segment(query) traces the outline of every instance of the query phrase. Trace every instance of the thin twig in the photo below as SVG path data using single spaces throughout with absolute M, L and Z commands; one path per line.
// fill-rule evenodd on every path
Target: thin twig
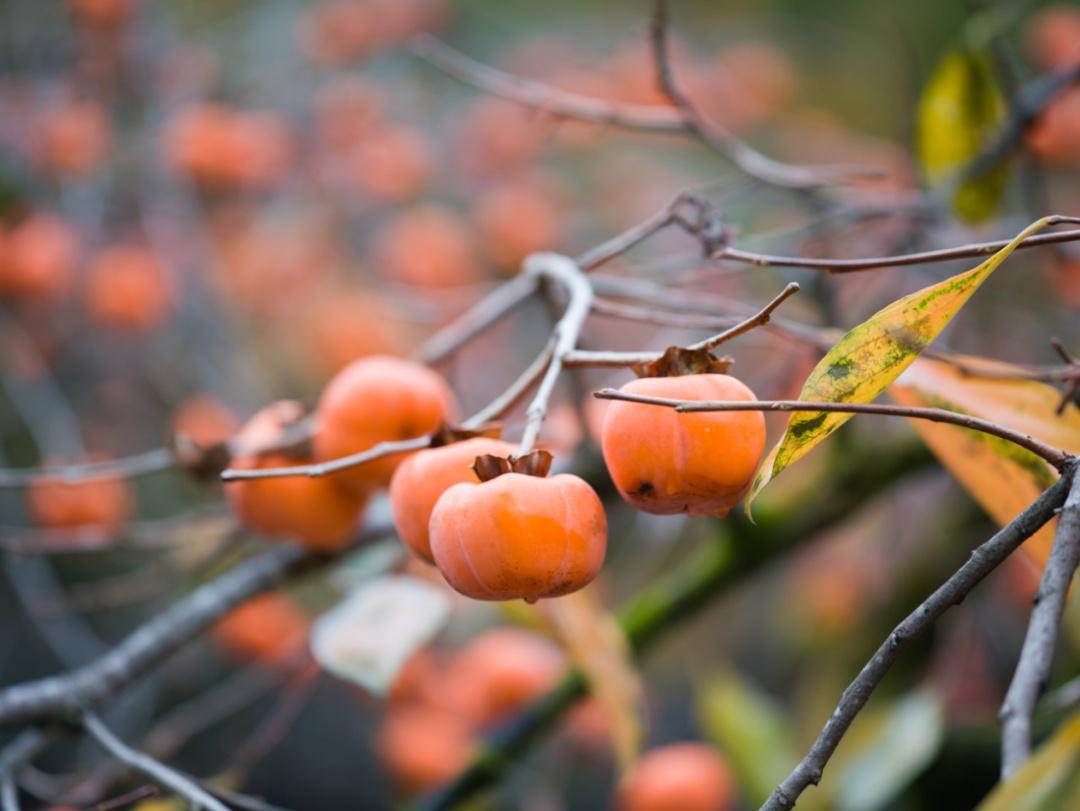
M 726 329 L 721 333 L 690 345 L 690 350 L 710 350 L 751 330 L 769 323 L 773 312 L 786 300 L 800 290 L 799 283 L 791 282 L 774 298 L 755 314 Z M 565 359 L 565 366 L 572 367 L 622 368 L 655 361 L 664 353 L 654 351 L 630 353 L 577 350 L 570 353 Z
M 130 747 L 117 737 L 103 722 L 97 715 L 87 712 L 82 715 L 81 722 L 84 729 L 104 750 L 118 760 L 185 798 L 197 809 L 206 809 L 210 811 L 229 811 L 228 807 L 201 787 L 195 780 L 165 764 Z
M 560 90 L 545 84 L 506 73 L 474 60 L 430 35 L 421 35 L 413 40 L 410 47 L 414 54 L 457 79 L 490 94 L 557 117 L 574 119 L 631 130 L 659 133 L 680 133 L 695 132 L 682 110 L 656 105 L 642 105 L 601 100 Z M 714 125 L 706 144 L 718 151 L 743 173 L 763 183 L 789 189 L 817 188 L 826 182 L 867 174 L 866 169 L 846 167 L 806 167 L 790 165 L 771 159 Z
M 160 789 L 154 785 L 145 785 L 126 793 L 100 802 L 91 807 L 88 811 L 116 811 L 133 806 L 142 800 L 155 797 L 160 795 Z
M 553 253 L 540 253 L 529 256 L 525 263 L 524 272 L 556 282 L 565 288 L 568 298 L 565 311 L 553 329 L 554 347 L 552 357 L 532 401 L 527 408 L 526 423 L 518 450 L 520 456 L 532 450 L 547 412 L 548 404 L 563 369 L 565 358 L 575 350 L 581 330 L 589 314 L 593 297 L 593 288 L 573 259 Z
M 630 321 L 667 326 L 681 327 L 685 329 L 726 329 L 739 323 L 743 320 L 736 317 L 710 316 L 692 313 L 681 313 L 675 310 L 662 307 L 628 303 L 599 298 L 594 300 L 592 309 L 595 314 Z
M 833 273 L 845 273 L 980 257 L 995 253 L 1010 244 L 1010 240 L 998 240 L 914 253 L 864 258 L 823 258 L 762 254 L 725 245 L 713 254 L 712 259 L 733 261 L 763 267 L 782 267 L 824 270 Z M 1037 234 L 1025 239 L 1017 244 L 1017 249 L 1070 242 L 1080 240 L 1080 229 L 1073 229 L 1058 232 Z M 1048 225 L 1080 223 L 1080 218 L 1063 215 L 1054 215 L 1048 218 Z
M 950 424 L 980 432 L 1006 440 L 1035 454 L 1057 469 L 1062 470 L 1071 464 L 1073 457 L 1065 451 L 1051 446 L 1023 433 L 991 421 L 943 409 L 873 403 L 825 402 L 791 400 L 736 401 L 681 400 L 634 394 L 612 389 L 603 389 L 594 393 L 597 398 L 624 401 L 672 408 L 681 413 L 742 411 L 819 412 L 830 412 L 895 416 Z
M 793 808 L 802 792 L 811 785 L 819 784 L 825 767 L 847 730 L 908 642 L 928 629 L 948 608 L 959 603 L 989 574 L 1026 540 L 1050 520 L 1064 501 L 1074 479 L 1074 467 L 1068 467 L 1060 479 L 990 539 L 974 550 L 966 562 L 893 630 L 843 693 L 838 704 L 808 753 L 761 807 L 761 811 L 780 811 Z
M 1050 672 L 1060 624 L 1070 584 L 1080 562 L 1080 477 L 1075 477 L 1061 513 L 1051 552 L 1044 569 L 1015 672 L 1001 708 L 1002 732 L 1001 778 L 1006 780 L 1029 757 L 1031 749 L 1031 728 L 1036 704 L 1046 685 Z

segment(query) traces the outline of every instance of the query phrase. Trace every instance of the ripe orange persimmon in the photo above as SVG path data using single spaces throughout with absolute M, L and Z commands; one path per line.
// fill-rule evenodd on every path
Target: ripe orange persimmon
M 726 811 L 735 807 L 736 797 L 735 782 L 727 763 L 711 746 L 699 743 L 680 743 L 657 748 L 644 755 L 623 779 L 618 789 L 616 806 L 619 811 Z
M 134 500 L 131 485 L 127 480 L 119 478 L 90 478 L 80 481 L 67 482 L 59 478 L 42 478 L 31 483 L 26 492 L 27 505 L 33 522 L 40 527 L 61 529 L 92 528 L 107 532 L 116 532 L 125 524 L 133 512 Z
M 1070 5 L 1058 4 L 1045 7 L 1032 16 L 1029 29 L 1027 33 L 1028 48 L 1035 61 L 1046 71 L 1057 71 L 1066 70 L 1080 63 L 1080 9 Z
M 174 433 L 186 436 L 203 448 L 227 441 L 238 429 L 238 422 L 233 412 L 221 401 L 209 394 L 197 394 L 183 401 L 172 415 L 171 428 Z
M 287 597 L 280 593 L 272 592 L 257 597 L 242 604 L 225 615 L 213 628 L 213 636 L 226 650 L 242 659 L 250 659 L 270 666 L 283 665 L 296 658 L 305 647 L 310 624 L 306 615 Z
M 518 182 L 498 186 L 486 192 L 477 202 L 475 214 L 481 243 L 489 259 L 503 270 L 516 271 L 523 259 L 531 253 L 556 246 L 559 238 L 561 225 L 558 208 L 553 198 L 539 184 Z
M 22 221 L 9 232 L 4 266 L 0 271 L 0 289 L 15 296 L 38 300 L 54 298 L 67 290 L 70 284 L 78 254 L 77 237 L 69 225 L 57 216 L 49 214 L 35 214 Z
M 90 267 L 86 281 L 85 298 L 89 316 L 104 327 L 135 332 L 149 331 L 161 323 L 173 307 L 174 295 L 172 282 L 166 269 L 150 250 L 132 245 L 116 245 L 101 251 Z
M 432 431 L 455 416 L 456 408 L 453 395 L 448 386 L 436 372 L 414 361 L 387 356 L 369 356 L 353 362 L 340 371 L 325 388 L 319 401 L 317 412 L 319 426 L 313 441 L 317 459 L 327 460 L 362 452 L 381 442 L 419 437 Z M 361 490 L 387 485 L 397 467 L 406 457 L 406 453 L 396 453 L 356 466 L 330 477 L 352 488 Z
M 366 356 L 402 353 L 408 350 L 411 342 L 410 326 L 400 314 L 394 302 L 383 296 L 358 288 L 344 289 L 334 285 L 324 293 L 313 295 L 303 312 L 301 334 L 309 345 L 305 347 L 306 359 L 317 372 L 329 375 L 335 373 L 353 361 Z
M 401 283 L 430 288 L 459 286 L 477 281 L 480 275 L 471 235 L 463 220 L 450 210 L 436 205 L 424 205 L 398 215 L 380 234 L 373 248 L 373 264 L 386 276 Z
M 365 494 L 347 491 L 332 477 L 315 478 L 297 476 L 293 477 L 246 480 L 226 483 L 225 490 L 231 504 L 242 523 L 254 530 L 273 537 L 295 538 L 313 550 L 330 551 L 346 546 L 367 500 Z M 278 401 L 262 409 L 247 422 L 236 437 L 237 444 L 246 449 L 265 447 L 281 439 L 287 426 L 303 417 L 303 407 L 295 401 Z M 244 451 L 232 461 L 233 468 L 246 469 L 291 466 L 305 461 L 282 451 Z
M 396 470 L 390 484 L 389 493 L 395 526 L 403 542 L 415 554 L 430 563 L 435 563 L 430 547 L 429 524 L 431 515 L 436 503 L 446 490 L 455 484 L 479 481 L 472 467 L 476 457 L 483 455 L 507 456 L 514 452 L 514 445 L 493 438 L 477 437 L 435 448 L 423 450 L 407 458 Z
M 509 472 L 478 484 L 468 483 L 453 485 L 437 502 L 430 521 L 430 545 L 436 564 L 451 586 L 468 597 L 485 600 L 536 599 L 562 595 L 578 590 L 593 580 L 602 566 L 606 549 L 607 524 L 603 507 L 595 491 L 582 479 L 569 473 L 546 477 Z
M 468 725 L 455 713 L 434 707 L 411 705 L 391 708 L 377 733 L 376 746 L 379 757 L 396 782 L 409 791 L 428 789 L 448 781 L 468 764 L 474 745 Z
M 565 656 L 553 642 L 533 632 L 512 628 L 498 628 L 481 634 L 469 642 L 455 657 L 447 676 L 447 688 L 454 700 L 454 707 L 474 725 L 482 727 L 497 723 L 515 713 L 550 689 L 558 680 L 566 668 Z
M 76 176 L 84 174 L 96 167 L 108 150 L 110 138 L 109 123 L 105 112 L 100 105 L 87 101 L 74 101 L 47 109 L 37 125 L 35 150 L 37 159 L 44 167 L 59 175 Z
M 761 412 L 678 413 L 671 409 L 622 401 L 612 401 L 605 414 L 602 435 L 602 452 L 611 477 L 624 498 L 638 510 L 657 514 L 724 515 L 744 496 L 763 452 L 765 440 L 765 423 Z M 687 400 L 755 400 L 753 392 L 736 378 L 722 374 L 694 374 L 670 377 L 645 377 L 630 382 L 619 389 L 627 393 Z
M 376 200 L 384 202 L 399 202 L 421 194 L 432 176 L 433 160 L 428 142 L 419 130 L 405 126 L 387 126 L 373 133 L 356 146 L 351 156 L 350 166 L 355 183 L 364 192 Z
M 91 27 L 105 29 L 115 28 L 125 23 L 131 16 L 135 9 L 135 0 L 68 0 L 68 6 L 73 16 L 80 22 Z

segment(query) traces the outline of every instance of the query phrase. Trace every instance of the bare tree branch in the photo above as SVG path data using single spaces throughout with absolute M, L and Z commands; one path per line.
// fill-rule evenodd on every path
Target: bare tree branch
M 118 760 L 188 800 L 195 809 L 207 809 L 207 811 L 229 811 L 228 807 L 201 787 L 195 780 L 165 764 L 130 747 L 112 733 L 98 716 L 89 712 L 82 714 L 81 722 L 84 729 L 103 749 Z
M 517 453 L 524 455 L 532 450 L 547 412 L 548 404 L 563 369 L 565 359 L 575 350 L 579 337 L 592 305 L 593 289 L 588 280 L 573 260 L 554 253 L 532 254 L 525 262 L 525 272 L 554 281 L 565 288 L 569 299 L 565 311 L 553 329 L 554 344 L 552 357 L 537 391 L 526 412 L 526 423 Z
M 645 132 L 696 133 L 697 122 L 690 121 L 683 110 L 659 106 L 610 102 L 559 90 L 542 83 L 509 74 L 476 61 L 429 35 L 421 35 L 412 41 L 411 49 L 416 55 L 450 75 L 485 92 L 557 117 L 569 118 Z M 721 154 L 746 175 L 767 184 L 790 189 L 806 189 L 855 175 L 866 176 L 866 170 L 852 167 L 805 167 L 786 164 L 769 158 L 713 124 L 703 141 Z
M 964 564 L 893 630 L 841 696 L 839 703 L 808 753 L 761 807 L 761 811 L 780 811 L 793 808 L 802 792 L 811 785 L 819 784 L 825 767 L 847 730 L 908 642 L 928 629 L 948 608 L 959 603 L 991 572 L 1025 541 L 1053 517 L 1073 486 L 1076 465 L 1070 464 L 1059 479 L 1013 520 L 987 541 L 975 549 Z
M 1030 755 L 1032 722 L 1037 702 L 1048 681 L 1061 620 L 1070 584 L 1080 562 L 1080 476 L 1074 478 L 1069 495 L 1062 509 L 1051 552 L 1044 569 L 1016 669 L 1003 703 L 1000 714 L 1002 722 L 1002 754 L 1001 773 L 1002 779 L 1009 777 Z

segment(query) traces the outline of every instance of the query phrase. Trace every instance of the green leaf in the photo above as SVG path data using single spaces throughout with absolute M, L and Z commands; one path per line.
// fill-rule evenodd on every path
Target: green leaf
M 923 771 L 936 755 L 944 739 L 944 715 L 939 697 L 931 691 L 916 691 L 906 696 L 891 707 L 882 724 L 864 750 L 857 754 L 844 768 L 837 799 L 838 811 L 877 811 L 885 807 L 901 793 L 908 784 Z
M 1000 783 L 978 807 L 977 811 L 1058 811 L 1078 807 L 1080 788 L 1077 777 L 1080 773 L 1080 713 L 1076 713 L 1067 720 L 1048 741 L 1037 750 L 1007 781 Z
M 727 672 L 708 685 L 700 696 L 699 716 L 706 735 L 725 751 L 748 800 L 756 807 L 765 801 L 772 791 L 787 775 L 798 759 L 788 744 L 794 738 L 782 712 L 772 700 L 734 672 Z
M 1049 224 L 1050 217 L 1031 224 L 1007 245 L 975 268 L 908 295 L 890 304 L 844 335 L 815 367 L 804 384 L 799 400 L 810 401 L 865 403 L 873 400 L 899 376 L 940 333 L 983 282 L 1008 258 L 1019 243 Z M 754 498 L 771 479 L 804 456 L 849 419 L 853 415 L 833 412 L 793 412 L 785 433 L 760 466 L 746 500 L 748 514 Z
M 982 54 L 964 50 L 958 50 L 946 54 L 938 64 L 920 98 L 917 125 L 917 152 L 927 181 L 933 186 L 942 186 L 955 181 L 957 174 L 979 156 L 1000 128 L 1005 112 L 1005 104 L 995 82 L 988 59 Z M 957 185 L 952 191 L 952 207 L 959 218 L 970 222 L 978 222 L 992 216 L 998 205 L 1007 181 L 1007 164 L 1000 162 L 988 170 Z

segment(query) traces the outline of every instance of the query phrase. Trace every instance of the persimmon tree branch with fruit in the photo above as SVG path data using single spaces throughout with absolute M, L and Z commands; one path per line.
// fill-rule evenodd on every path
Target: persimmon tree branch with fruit
M 894 243 L 860 257 L 762 253 L 746 247 L 722 206 L 689 187 L 654 214 L 575 256 L 552 252 L 564 244 L 530 246 L 516 271 L 436 329 L 409 357 L 374 351 L 333 373 L 311 410 L 298 400 L 272 400 L 241 426 L 204 441 L 177 430 L 166 446 L 123 457 L 0 469 L 0 488 L 22 488 L 41 534 L 5 532 L 4 553 L 39 562 L 62 550 L 94 554 L 121 549 L 161 555 L 205 534 L 219 542 L 191 588 L 82 663 L 0 688 L 0 727 L 13 733 L 0 752 L 0 807 L 17 810 L 24 793 L 107 809 L 167 791 L 199 809 L 278 808 L 232 788 L 285 733 L 311 694 L 318 664 L 390 707 L 374 748 L 419 810 L 450 809 L 503 779 L 543 736 L 579 711 L 598 710 L 619 773 L 614 802 L 623 811 L 726 811 L 751 776 L 761 809 L 790 809 L 817 783 L 886 676 L 939 621 L 1022 548 L 1052 538 L 1001 713 L 1001 781 L 986 802 L 992 811 L 1018 792 L 1039 792 L 1047 760 L 1080 759 L 1062 732 L 1039 748 L 1039 700 L 1048 686 L 1080 553 L 1080 429 L 1076 404 L 1080 365 L 1065 343 L 1044 334 L 1061 364 L 1013 364 L 941 349 L 939 338 L 982 286 L 1019 252 L 1080 242 L 1079 216 L 1045 215 L 1012 237 L 905 252 Z M 672 743 L 643 752 L 645 688 L 636 662 L 670 630 L 802 552 L 812 539 L 929 466 L 932 453 L 1001 527 L 919 596 L 852 677 L 805 756 L 758 774 L 701 742 Z M 859 184 L 868 178 L 859 166 L 815 166 L 769 157 L 703 108 L 671 38 L 668 2 L 658 0 L 647 35 L 654 103 L 627 102 L 572 92 L 476 62 L 426 33 L 399 31 L 394 44 L 468 84 L 553 120 L 692 138 L 735 169 L 754 188 L 791 196 L 805 211 L 873 222 L 894 211 Z M 945 59 L 924 97 L 919 144 L 931 188 L 903 200 L 905 245 L 924 223 L 976 218 L 998 195 L 1004 163 L 1078 75 L 1071 64 L 1019 88 L 1008 118 L 988 99 L 984 61 L 966 51 Z M 211 208 L 220 194 L 260 188 L 277 174 L 282 142 L 257 114 L 207 107 L 170 133 L 171 158 Z M 141 738 L 102 717 L 209 635 L 273 675 L 264 682 L 245 673 L 189 699 Z M 172 294 L 151 251 L 127 246 L 101 251 L 88 295 L 95 317 L 139 331 L 169 308 Z M 652 528 L 653 516 L 679 516 L 708 536 L 612 609 L 598 579 L 630 523 Z M 140 533 L 161 534 L 167 518 L 130 528 L 128 481 L 173 469 L 200 486 L 220 485 L 229 510 L 208 530 L 197 515 L 176 515 L 170 542 L 140 542 Z M 912 289 L 845 330 L 790 311 L 833 276 L 886 270 Z M 167 762 L 207 728 L 270 691 L 283 696 L 215 780 L 188 774 Z M 546 435 L 562 392 L 589 371 L 635 378 L 590 390 L 584 409 L 603 409 L 596 437 L 604 472 L 592 471 Z M 487 403 L 470 414 L 462 408 L 476 393 L 453 385 L 451 370 L 475 343 L 505 341 L 503 328 L 538 325 L 538 298 L 555 314 L 531 333 L 534 354 L 513 372 L 486 367 Z M 13 277 L 3 295 L 43 295 L 41 267 L 76 251 L 63 223 L 37 213 L 18 222 Z M 759 399 L 720 347 L 744 348 L 751 336 L 814 361 L 798 375 L 799 395 Z M 822 498 L 820 479 L 783 514 L 752 508 L 774 479 L 819 448 L 816 459 L 835 454 L 829 498 Z M 383 133 L 361 175 L 369 195 L 393 194 L 420 170 L 411 138 Z M 82 735 L 111 759 L 44 791 L 34 762 L 55 744 Z M 526 628 L 488 630 L 450 652 L 429 644 L 453 612 L 490 602 Z M 674 236 L 692 240 L 700 266 L 686 282 L 663 272 L 628 274 L 634 251 Z M 777 270 L 816 273 L 752 304 L 717 292 L 733 267 L 767 280 Z M 854 416 L 905 418 L 922 440 L 869 445 L 847 433 L 824 443 Z M 606 319 L 710 334 L 649 349 L 620 347 L 621 334 L 591 329 Z M 350 30 L 345 4 L 327 4 L 311 35 L 333 55 Z M 423 234 L 447 238 L 421 265 L 454 253 L 445 220 L 428 212 L 408 227 L 407 258 Z M 961 148 L 934 130 L 933 109 L 971 101 Z M 103 20 L 95 4 L 75 4 L 91 41 L 117 34 L 126 17 Z M 916 273 L 939 263 L 978 259 L 976 266 L 920 286 Z M 321 617 L 313 623 L 283 589 L 315 591 Z M 108 799 L 114 785 L 131 772 L 154 785 Z M 28 426 L 41 399 L 11 397 Z M 787 415 L 780 437 L 769 443 L 768 412 Z M 378 179 L 391 154 L 406 178 Z M 30 431 L 41 455 L 50 454 L 48 430 Z M 1015 387 L 1001 408 L 986 392 Z M 51 245 L 43 260 L 22 243 Z M 54 156 L 52 172 L 72 169 Z

